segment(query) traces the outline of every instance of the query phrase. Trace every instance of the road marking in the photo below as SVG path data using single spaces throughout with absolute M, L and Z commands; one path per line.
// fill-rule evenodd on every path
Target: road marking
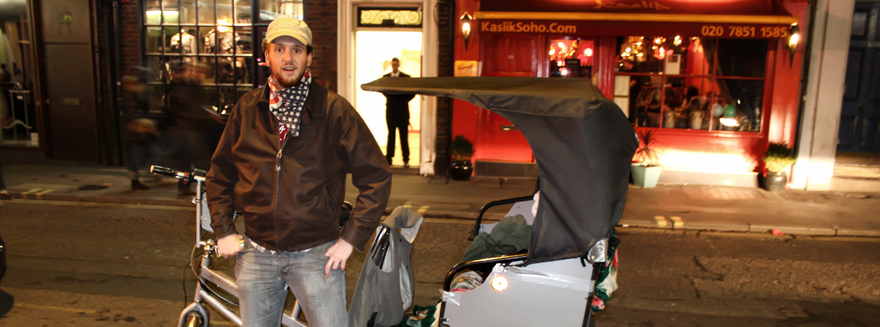
M 33 197 L 27 201 L 21 201 L 16 204 L 35 204 L 46 205 L 69 206 L 98 207 L 128 208 L 149 209 L 173 210 L 190 211 L 195 211 L 195 207 L 191 205 L 184 206 L 168 205 L 133 204 L 119 203 L 89 202 L 68 201 L 60 200 L 49 200 L 35 199 Z
M 677 228 L 685 226 L 684 225 L 684 223 L 681 217 L 675 216 L 671 216 L 670 219 L 673 223 L 673 228 Z
M 15 307 L 21 307 L 33 309 L 37 309 L 50 310 L 62 312 L 73 313 L 77 313 L 94 314 L 98 312 L 94 310 L 72 308 L 67 307 L 51 306 L 47 306 L 37 305 L 22 303 L 15 303 Z
M 420 206 L 416 211 L 420 216 L 425 217 L 425 214 L 429 207 L 430 206 L 424 205 L 422 206 Z M 412 209 L 412 204 L 408 201 L 402 205 L 403 208 Z
M 667 221 L 666 221 L 664 216 L 655 216 L 654 219 L 656 220 L 658 227 L 666 227 L 667 225 Z

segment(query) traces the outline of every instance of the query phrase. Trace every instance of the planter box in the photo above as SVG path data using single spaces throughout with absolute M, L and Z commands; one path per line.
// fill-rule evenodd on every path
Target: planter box
M 646 164 L 638 163 L 636 164 L 632 164 L 631 169 L 631 174 L 633 179 L 633 183 L 638 186 L 645 188 L 652 188 L 656 186 L 661 174 L 662 170 L 662 166 L 647 166 Z

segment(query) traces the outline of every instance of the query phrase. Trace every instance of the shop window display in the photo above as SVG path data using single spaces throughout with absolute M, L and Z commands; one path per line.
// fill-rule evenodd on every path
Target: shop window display
M 254 31 L 264 31 L 269 22 L 280 16 L 302 18 L 302 0 L 146 0 L 144 4 L 144 65 L 154 72 L 151 76 L 151 112 L 169 112 L 169 87 L 184 80 L 188 83 L 198 83 L 204 90 L 203 107 L 222 115 L 227 115 L 242 93 L 257 86 L 254 76 L 259 74 L 260 67 L 253 51 L 260 51 L 259 36 L 254 37 Z
M 668 37 L 629 36 L 619 38 L 618 68 L 615 79 L 614 100 L 628 113 L 630 120 L 635 126 L 695 130 L 721 130 L 745 132 L 760 132 L 761 124 L 767 49 L 767 40 L 741 40 Z

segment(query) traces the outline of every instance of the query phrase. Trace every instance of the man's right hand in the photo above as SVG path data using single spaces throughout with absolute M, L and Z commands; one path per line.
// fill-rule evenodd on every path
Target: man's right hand
M 225 236 L 217 241 L 217 254 L 222 257 L 230 257 L 235 255 L 242 250 L 241 242 L 243 241 L 243 237 L 238 234 L 233 234 Z

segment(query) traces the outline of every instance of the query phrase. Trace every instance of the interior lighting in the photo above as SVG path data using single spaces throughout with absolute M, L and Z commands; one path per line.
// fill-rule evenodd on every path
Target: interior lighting
M 593 55 L 593 52 L 591 48 L 586 48 L 584 52 L 585 56 L 590 57 Z
M 508 280 L 504 276 L 498 275 L 493 278 L 491 282 L 492 288 L 499 292 L 503 291 L 507 288 L 509 284 Z
M 681 37 L 677 35 L 674 40 L 673 43 L 674 45 L 678 46 L 682 43 L 682 39 Z
M 563 76 L 569 76 L 571 75 L 571 71 L 566 67 L 562 67 L 561 69 L 560 67 L 560 75 Z
M 226 19 L 218 19 L 217 22 L 217 31 L 223 33 L 224 33 L 230 30 L 229 29 L 227 26 L 230 25 Z
M 471 34 L 471 23 L 472 17 L 466 12 L 460 17 L 461 23 L 462 33 L 464 41 L 465 46 L 465 50 L 467 50 L 468 45 L 468 41 Z
M 739 123 L 737 119 L 733 118 L 720 118 L 719 120 L 722 125 L 729 127 L 735 127 L 739 126 Z
M 159 10 L 146 10 L 146 18 L 147 22 L 153 24 L 157 24 L 161 23 L 164 17 L 164 22 L 176 22 L 179 16 L 179 12 L 176 10 L 167 10 L 163 11 Z M 3 0 L 0 0 L 2 4 Z

